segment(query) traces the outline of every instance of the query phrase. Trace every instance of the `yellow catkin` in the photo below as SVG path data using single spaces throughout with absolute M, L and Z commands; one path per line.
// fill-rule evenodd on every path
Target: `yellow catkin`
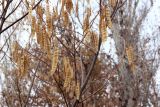
M 132 46 L 128 46 L 126 49 L 126 53 L 128 60 L 129 65 L 131 65 L 132 64 L 134 60 L 133 53 L 133 47 Z
M 50 54 L 51 51 L 50 50 L 51 48 L 48 34 L 46 31 L 46 28 L 44 24 L 43 26 L 43 30 L 42 28 L 43 34 L 42 32 L 43 36 L 43 48 L 46 53 L 47 53 L 47 56 L 50 60 L 51 56 L 51 52 Z
M 43 29 L 44 28 L 40 27 L 40 31 L 41 31 L 38 36 L 39 36 L 40 42 L 40 46 L 43 50 L 44 46 L 44 40 L 43 33 Z
M 135 62 L 134 61 L 135 59 L 133 47 L 131 45 L 126 48 L 126 53 L 128 61 L 129 66 L 130 66 L 132 71 L 136 70 L 135 69 Z
M 109 3 L 113 9 L 116 5 L 116 1 L 118 0 L 109 0 Z
M 43 33 L 43 27 L 42 29 L 40 20 L 38 20 L 38 24 L 35 26 L 37 26 L 36 31 L 37 41 L 41 48 L 43 48 L 44 44 Z
M 32 22 L 32 9 L 35 2 L 35 0 L 31 0 L 31 3 L 29 4 L 28 13 L 28 17 L 30 22 Z
M 37 43 L 40 44 L 40 40 L 41 42 L 40 38 L 41 39 L 40 37 L 40 33 L 41 33 L 39 19 L 37 24 L 36 22 L 35 32 L 36 30 Z
M 102 10 L 100 15 L 99 26 L 99 30 L 102 36 L 102 42 L 105 42 L 107 39 L 108 34 L 107 33 L 107 28 L 106 23 L 107 25 L 107 19 L 106 21 L 107 17 L 106 19 L 107 16 L 106 11 L 106 7 L 102 7 Z M 109 15 L 109 17 L 110 17 L 110 16 Z
M 20 76 L 23 77 L 27 74 L 27 72 L 29 64 L 29 60 L 28 57 L 29 59 L 28 55 L 26 55 L 23 51 L 22 54 L 19 67 L 20 67 Z
M 65 0 L 63 0 L 61 1 L 62 7 L 63 10 L 65 5 Z
M 59 55 L 59 50 L 58 43 L 57 39 L 55 39 L 55 43 L 53 55 L 52 62 L 51 74 L 52 76 L 55 72 L 57 68 L 58 61 Z
M 76 98 L 78 101 L 80 97 L 80 84 L 81 83 L 77 82 L 75 90 Z
M 35 31 L 36 27 L 36 20 L 34 16 L 32 16 L 32 20 L 31 29 L 31 34 L 34 38 L 35 34 L 36 30 Z
M 76 84 L 75 80 L 72 80 L 70 84 L 69 97 L 70 98 L 74 98 L 74 96 Z
M 91 15 L 91 8 L 86 8 L 87 17 L 90 17 Z
M 51 57 L 51 45 L 49 39 L 47 37 L 46 42 L 46 49 L 47 55 L 50 60 Z
M 70 90 L 73 92 L 75 92 L 76 83 L 74 79 L 73 81 L 72 79 L 71 86 Z
M 65 75 L 64 88 L 68 87 L 73 77 L 73 70 L 71 66 L 68 58 L 66 57 L 63 58 L 64 67 Z
M 108 7 L 106 7 L 105 12 L 106 18 L 106 22 L 107 28 L 108 26 L 111 30 L 112 26 L 112 23 L 110 15 L 110 11 Z
M 134 62 L 131 66 L 131 69 L 133 73 L 135 70 L 135 65 Z
M 83 22 L 83 29 L 85 35 L 89 30 L 89 17 L 86 15 Z
M 64 87 L 65 88 L 69 86 L 71 80 L 70 77 L 71 77 L 69 72 L 66 72 L 64 84 L 63 88 Z
M 47 40 L 46 28 L 44 24 L 42 27 L 42 40 L 43 38 L 42 43 L 42 48 L 46 53 L 47 47 L 46 49 L 47 43 L 46 39 Z
M 55 21 L 58 17 L 58 11 L 56 7 L 53 9 L 53 11 L 52 20 Z
M 99 25 L 99 30 L 102 36 L 102 42 L 105 42 L 107 39 L 108 34 L 107 33 L 106 21 L 105 20 L 103 14 L 100 16 Z
M 19 46 L 18 42 L 14 42 L 13 45 L 12 58 L 14 62 L 15 60 L 16 64 L 18 62 L 19 54 L 19 50 L 20 44 Z
M 69 59 L 66 57 L 64 57 L 63 60 L 64 69 L 65 73 L 65 79 L 63 87 L 65 88 L 69 85 L 70 81 L 70 74 L 68 68 L 69 63 Z
M 69 68 L 71 79 L 72 79 L 74 75 L 73 70 L 73 69 L 70 64 Z
M 70 14 L 71 12 L 72 8 L 73 10 L 73 5 L 72 0 L 66 0 L 66 9 Z
M 102 42 L 108 41 L 107 40 L 107 35 L 108 37 L 107 31 L 106 24 L 105 20 L 102 20 L 101 25 L 101 30 L 102 38 Z
M 49 3 L 48 0 L 46 0 L 46 12 L 45 10 L 46 14 L 46 18 L 47 28 L 49 36 L 50 37 L 51 37 L 52 31 L 52 20 L 50 11 L 49 7 Z
M 106 7 L 104 6 L 101 7 L 101 12 L 100 16 L 101 20 L 105 19 L 106 17 Z
M 65 11 L 62 12 L 62 13 L 64 21 L 64 25 L 66 28 L 69 24 L 69 17 L 67 12 Z
M 97 33 L 92 31 L 91 34 L 91 46 L 93 46 L 94 52 L 97 52 L 98 46 L 98 38 Z
M 38 5 L 36 11 L 36 12 L 38 16 L 38 20 L 40 20 L 42 26 L 43 18 L 43 9 L 41 5 Z

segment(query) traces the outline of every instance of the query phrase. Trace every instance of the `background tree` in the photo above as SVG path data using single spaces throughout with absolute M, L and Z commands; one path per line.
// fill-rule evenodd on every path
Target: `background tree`
M 5 34 L 9 29 L 17 31 L 13 34 L 11 33 L 8 39 L 1 39 L 6 41 L 1 49 L 2 53 L 6 45 L 10 50 L 4 52 L 5 54 L 1 61 L 10 62 L 9 69 L 7 63 L 2 69 L 5 79 L 2 88 L 1 105 L 10 107 L 15 106 L 19 107 L 36 106 L 47 106 L 86 107 L 100 107 L 104 106 L 109 107 L 141 107 L 154 105 L 154 107 L 158 107 L 157 93 L 155 85 L 154 76 L 159 63 L 157 51 L 155 50 L 151 53 L 148 54 L 144 47 L 149 42 L 145 39 L 141 39 L 140 30 L 142 24 L 148 13 L 151 6 L 145 5 L 140 5 L 139 0 L 106 0 L 92 1 L 94 5 L 92 5 L 90 0 L 74 0 L 59 0 L 54 3 L 48 0 L 43 1 L 43 0 L 38 1 L 32 0 L 19 1 L 19 5 L 16 6 L 22 8 L 27 12 L 8 25 L 6 16 L 8 10 L 15 10 L 9 14 L 13 14 L 16 9 L 8 9 L 9 5 L 14 4 L 13 0 L 4 1 L 0 3 L 2 8 L 0 35 Z M 110 54 L 103 52 L 102 47 L 109 38 L 113 38 L 115 43 L 117 59 L 112 58 Z M 23 28 L 29 28 L 28 32 L 29 38 L 26 45 L 18 41 L 23 37 L 17 38 Z M 23 19 L 18 28 L 14 29 L 16 24 Z

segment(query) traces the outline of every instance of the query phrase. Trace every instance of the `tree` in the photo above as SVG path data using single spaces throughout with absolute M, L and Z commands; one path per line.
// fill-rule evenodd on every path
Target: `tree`
M 26 27 L 26 25 L 30 27 L 29 33 L 29 39 L 26 45 L 20 43 L 15 37 L 11 38 L 10 37 L 15 35 L 10 34 L 9 39 L 5 39 L 6 41 L 1 49 L 2 52 L 9 40 L 11 44 L 7 46 L 11 49 L 5 53 L 5 57 L 3 57 L 2 61 L 8 61 L 11 68 L 2 68 L 5 79 L 2 90 L 1 105 L 10 107 L 15 106 L 19 107 L 36 106 L 46 106 L 53 107 L 51 106 L 82 107 L 116 107 L 114 106 L 123 107 L 141 107 L 153 105 L 158 107 L 157 93 L 154 80 L 153 78 L 157 69 L 158 64 L 157 49 L 151 54 L 146 54 L 146 51 L 143 46 L 148 42 L 143 39 L 141 41 L 140 30 L 141 26 L 149 11 L 150 7 L 146 5 L 142 6 L 142 11 L 136 11 L 139 6 L 139 0 L 103 0 L 95 1 L 95 9 L 93 4 L 92 6 L 90 0 L 85 0 L 81 1 L 77 0 L 74 1 L 70 0 L 60 0 L 53 4 L 48 0 L 44 1 L 42 0 L 38 1 L 32 0 L 19 1 L 19 5 L 9 14 L 12 14 L 19 7 L 24 8 L 21 4 L 22 1 L 25 6 L 27 12 L 15 21 L 8 25 L 6 22 L 7 18 L 6 14 L 10 9 L 8 8 L 11 3 L 13 3 L 13 0 L 4 1 L 1 4 L 2 9 L 0 35 L 4 34 L 9 28 L 13 27 L 14 32 L 14 25 L 23 19 L 23 21 L 19 28 L 17 28 L 15 34 L 18 35 L 21 30 Z M 102 46 L 107 41 L 109 37 L 113 39 L 115 43 L 117 59 L 113 59 L 110 55 L 102 50 Z M 111 33 L 108 32 L 110 29 Z

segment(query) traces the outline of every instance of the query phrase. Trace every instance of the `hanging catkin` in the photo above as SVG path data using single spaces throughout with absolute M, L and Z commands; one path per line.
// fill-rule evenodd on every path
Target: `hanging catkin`
M 46 28 L 44 24 L 42 27 L 42 40 L 43 38 L 42 43 L 42 48 L 46 53 L 47 41 L 46 42 L 47 39 L 47 33 L 46 35 L 47 31 L 46 33 Z
M 126 53 L 128 60 L 129 65 L 131 65 L 132 64 L 134 60 L 133 53 L 133 47 L 131 45 L 126 48 Z
M 44 41 L 43 46 L 44 44 L 43 48 L 46 53 L 47 53 L 47 56 L 50 60 L 51 56 L 50 49 L 51 48 L 48 34 L 46 31 L 46 28 L 44 24 L 43 26 L 43 31 L 42 29 L 43 33 L 43 43 Z
M 93 49 L 96 54 L 98 47 L 98 36 L 96 32 L 92 31 L 91 34 L 91 46 L 93 46 Z
M 68 87 L 71 81 L 70 77 L 71 79 L 71 77 L 69 72 L 67 70 L 65 77 L 64 85 L 63 86 L 64 88 Z
M 106 7 L 102 7 L 101 14 L 100 15 L 99 26 L 99 30 L 102 36 L 102 42 L 105 42 L 107 39 L 108 34 L 107 33 L 107 29 L 106 22 L 107 24 L 106 19 Z
M 66 0 L 66 8 L 67 12 L 71 13 L 71 11 L 73 7 L 73 5 L 72 0 Z
M 45 10 L 46 18 L 47 28 L 49 37 L 51 37 L 52 31 L 52 20 L 50 11 L 49 7 L 49 3 L 48 0 L 46 0 L 46 12 Z
M 64 10 L 65 2 L 65 0 L 62 0 L 61 2 L 62 6 L 62 10 Z
M 135 59 L 133 47 L 130 45 L 126 48 L 126 53 L 128 61 L 129 66 L 130 66 L 132 71 L 136 70 L 135 69 L 135 65 L 134 61 Z
M 68 58 L 66 57 L 63 58 L 64 69 L 65 73 L 65 77 L 64 86 L 63 85 L 64 88 L 68 87 L 73 77 L 73 70 L 71 66 Z
M 91 15 L 91 11 L 90 8 L 87 8 L 85 12 L 86 13 L 85 17 L 83 21 L 83 28 L 84 34 L 87 34 L 89 32 L 90 28 L 90 26 L 89 19 Z
M 36 31 L 37 42 L 39 45 L 41 40 L 40 35 L 41 31 L 40 26 L 41 28 L 39 21 L 39 19 L 37 24 L 36 22 L 35 32 Z
M 20 61 L 19 68 L 20 66 L 20 76 L 23 77 L 27 74 L 28 67 L 29 65 L 29 59 L 28 55 L 23 52 L 25 51 L 22 51 L 22 55 Z
M 116 5 L 116 0 L 109 0 L 109 3 L 113 9 Z
M 38 5 L 36 11 L 37 16 L 38 14 L 38 21 L 39 19 L 41 24 L 39 25 L 42 25 L 43 19 L 43 9 L 41 5 Z
M 13 48 L 12 53 L 12 57 L 13 61 L 15 61 L 17 63 L 19 59 L 19 50 L 20 46 L 16 40 L 13 44 L 13 46 L 12 50 Z
M 62 15 L 64 20 L 64 27 L 67 27 L 69 24 L 69 17 L 67 11 L 63 10 L 65 11 L 62 11 Z
M 46 49 L 47 55 L 50 60 L 51 57 L 51 45 L 49 39 L 47 37 L 46 42 Z
M 89 29 L 89 18 L 86 16 L 83 23 L 83 27 L 84 33 L 87 33 Z
M 32 20 L 31 29 L 31 34 L 34 38 L 35 35 L 36 29 L 36 20 L 34 16 L 32 16 Z
M 108 34 L 107 34 L 106 21 L 104 20 L 102 20 L 101 25 L 101 30 L 102 38 L 102 42 L 105 42 L 107 39 Z
M 108 28 L 109 26 L 110 30 L 112 27 L 112 23 L 110 15 L 110 11 L 108 7 L 106 7 L 105 10 L 106 20 L 106 24 Z
M 58 17 L 58 11 L 56 7 L 53 9 L 52 19 L 53 23 Z M 63 11 L 62 10 L 62 12 L 63 12 Z
M 80 93 L 80 85 L 79 80 L 76 85 L 75 92 L 77 101 L 78 99 L 79 101 Z
M 36 35 L 37 33 L 36 37 L 37 35 L 37 41 L 41 48 L 43 49 L 44 47 L 44 43 L 43 30 L 44 30 L 42 26 L 41 27 L 41 23 L 39 19 L 38 21 Z
M 52 66 L 50 74 L 53 75 L 57 68 L 58 61 L 59 55 L 58 41 L 55 37 L 55 43 L 53 55 L 52 62 Z
M 35 0 L 31 0 L 31 3 L 29 3 L 28 14 L 29 21 L 32 22 L 32 9 L 35 2 Z

